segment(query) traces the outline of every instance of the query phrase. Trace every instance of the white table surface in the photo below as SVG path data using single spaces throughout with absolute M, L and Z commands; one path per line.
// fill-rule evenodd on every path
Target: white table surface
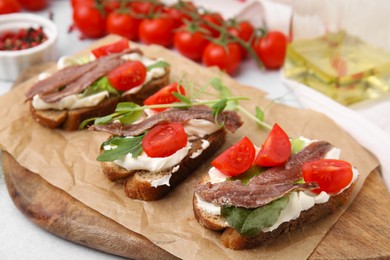
M 118 257 L 110 255 L 69 242 L 41 229 L 29 221 L 15 206 L 9 196 L 3 177 L 1 165 L 0 167 L 0 259 L 67 259 L 121 259 Z M 299 101 L 289 89 L 283 83 L 280 76 L 280 71 L 261 71 L 256 68 L 254 62 L 249 60 L 242 63 L 239 75 L 235 77 L 241 83 L 261 89 L 267 92 L 270 99 L 276 99 L 280 102 L 293 106 L 301 106 Z M 54 15 L 54 21 L 58 27 L 59 32 L 58 49 L 58 57 L 65 55 L 70 55 L 83 49 L 91 44 L 92 40 L 79 40 L 79 32 L 68 33 L 68 29 L 72 22 L 71 13 L 70 1 L 62 0 L 56 0 L 52 2 L 51 9 Z M 12 85 L 12 82 L 0 80 L 0 95 L 6 93 Z M 365 115 L 370 116 L 366 109 L 360 107 L 357 111 Z M 390 133 L 390 124 L 388 120 L 383 123 Z M 43 16 L 48 16 L 48 11 L 48 10 L 36 13 Z

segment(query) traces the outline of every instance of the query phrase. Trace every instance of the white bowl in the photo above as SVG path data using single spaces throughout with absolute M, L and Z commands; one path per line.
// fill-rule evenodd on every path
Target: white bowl
M 24 13 L 19 13 L 15 14 L 0 15 L 0 33 L 10 30 L 15 30 L 32 27 L 36 28 L 42 26 L 44 32 L 48 38 L 46 41 L 34 47 L 22 50 L 12 51 L 0 51 L 0 79 L 5 80 L 15 80 L 22 71 L 31 66 L 50 61 L 54 61 L 56 58 L 56 43 L 58 36 L 57 28 L 53 22 L 41 16 Z

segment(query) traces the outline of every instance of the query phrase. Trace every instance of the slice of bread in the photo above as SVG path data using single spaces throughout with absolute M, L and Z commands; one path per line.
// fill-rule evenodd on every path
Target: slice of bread
M 223 144 L 225 140 L 226 133 L 225 129 L 221 129 L 213 133 L 202 138 L 190 139 L 192 146 L 185 158 L 177 165 L 168 169 L 163 170 L 159 172 L 151 172 L 146 170 L 128 171 L 112 162 L 102 162 L 103 173 L 112 181 L 123 183 L 126 195 L 131 198 L 148 201 L 153 201 L 163 198 L 167 193 L 173 189 L 199 167 L 204 161 L 209 159 Z M 169 180 L 169 185 L 160 185 L 156 187 L 152 187 L 152 181 L 160 179 L 169 174 L 172 174 Z M 191 158 L 192 155 L 198 152 L 201 148 L 202 139 L 209 141 L 209 146 L 200 153 L 197 157 Z
M 222 231 L 220 239 L 221 242 L 225 247 L 237 250 L 250 249 L 263 245 L 270 242 L 275 238 L 283 234 L 299 228 L 306 224 L 312 223 L 333 213 L 341 206 L 345 204 L 348 200 L 354 186 L 354 182 L 350 187 L 339 194 L 331 197 L 327 202 L 320 204 L 316 204 L 308 210 L 302 211 L 297 219 L 282 223 L 279 227 L 272 231 L 268 232 L 261 232 L 260 234 L 251 237 L 242 235 L 235 229 L 229 226 L 229 225 L 223 217 L 219 215 L 212 215 L 200 208 L 195 192 L 193 198 L 193 208 L 195 217 L 200 224 L 206 228 L 217 231 Z M 209 178 L 203 178 L 200 183 L 205 183 Z
M 68 110 L 56 110 L 52 109 L 42 110 L 37 110 L 32 106 L 32 102 L 29 100 L 30 106 L 30 111 L 34 119 L 40 124 L 46 127 L 51 128 L 60 128 L 67 131 L 73 131 L 78 130 L 81 123 L 85 120 L 90 118 L 103 116 L 114 112 L 117 105 L 119 101 L 119 97 L 110 97 L 105 99 L 97 105 L 92 107 L 76 109 Z
M 166 68 L 166 73 L 160 77 L 152 80 L 146 84 L 136 93 L 125 95 L 121 97 L 117 96 L 118 97 L 113 96 L 106 98 L 97 105 L 92 107 L 67 110 L 69 109 L 61 110 L 50 109 L 44 110 L 37 110 L 33 108 L 31 99 L 29 102 L 30 111 L 34 119 L 40 124 L 49 128 L 60 128 L 67 131 L 73 131 L 78 130 L 80 125 L 84 120 L 95 117 L 105 116 L 114 112 L 117 104 L 122 101 L 133 102 L 142 105 L 145 99 L 169 83 L 169 76 L 170 72 L 169 68 Z

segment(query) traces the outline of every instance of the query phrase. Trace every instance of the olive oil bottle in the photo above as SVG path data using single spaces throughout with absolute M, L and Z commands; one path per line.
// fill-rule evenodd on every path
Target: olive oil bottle
M 372 46 L 358 38 L 347 34 L 344 30 L 336 33 L 329 33 L 324 36 L 311 39 L 298 39 L 289 44 L 287 52 L 287 59 L 284 68 L 285 76 L 300 82 L 317 90 L 345 105 L 349 105 L 363 100 L 372 99 L 379 97 L 390 91 L 390 54 L 381 49 Z

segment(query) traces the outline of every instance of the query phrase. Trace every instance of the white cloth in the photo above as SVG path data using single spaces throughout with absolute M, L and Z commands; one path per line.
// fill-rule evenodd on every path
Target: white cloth
M 325 114 L 332 119 L 364 147 L 373 153 L 377 157 L 380 162 L 382 176 L 386 185 L 388 190 L 390 190 L 390 159 L 389 155 L 390 147 L 390 135 L 377 125 L 370 120 L 364 117 L 348 107 L 344 106 L 328 97 L 315 90 L 300 83 L 283 77 L 283 81 L 293 92 L 304 108 L 309 108 Z M 388 117 L 388 115 L 384 114 L 383 115 Z M 386 112 L 390 111 L 388 108 Z

